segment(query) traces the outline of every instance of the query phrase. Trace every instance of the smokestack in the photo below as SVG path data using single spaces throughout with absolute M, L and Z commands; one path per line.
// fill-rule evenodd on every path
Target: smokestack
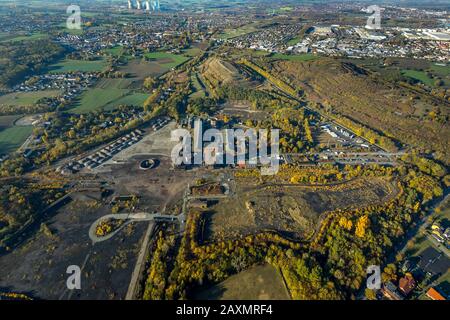
M 128 0 L 128 9 L 132 9 L 132 4 L 131 0 Z
M 136 0 L 137 9 L 140 10 L 141 9 L 141 5 L 140 0 Z
M 146 0 L 145 5 L 145 9 L 146 11 L 150 11 L 150 4 L 149 0 Z
M 160 5 L 159 0 L 152 0 L 151 5 L 153 11 L 159 11 L 160 7 Z

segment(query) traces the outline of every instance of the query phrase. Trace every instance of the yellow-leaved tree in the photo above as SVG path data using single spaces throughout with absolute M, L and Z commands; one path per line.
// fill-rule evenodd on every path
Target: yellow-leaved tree
M 363 238 L 365 234 L 366 229 L 369 227 L 370 223 L 370 221 L 367 215 L 360 217 L 357 222 L 356 227 L 355 233 L 357 237 Z

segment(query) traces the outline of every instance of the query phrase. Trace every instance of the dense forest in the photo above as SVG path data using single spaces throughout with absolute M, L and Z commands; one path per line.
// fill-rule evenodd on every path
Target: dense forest
M 0 89 L 6 89 L 20 82 L 25 76 L 38 73 L 50 63 L 59 58 L 65 53 L 66 49 L 59 45 L 49 40 L 40 40 L 36 41 L 33 41 L 9 43 L 9 42 L 0 43 Z

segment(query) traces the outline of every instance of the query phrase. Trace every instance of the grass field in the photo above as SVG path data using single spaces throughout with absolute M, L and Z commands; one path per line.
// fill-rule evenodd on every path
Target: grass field
M 290 45 L 294 45 L 300 42 L 301 41 L 301 37 L 294 37 L 294 38 L 288 41 L 287 44 Z
M 102 109 L 111 110 L 121 105 L 134 105 L 141 106 L 148 96 L 147 94 L 134 92 L 128 88 L 131 82 L 129 79 L 102 79 L 96 86 L 83 93 L 79 100 L 74 104 L 74 108 L 70 110 L 73 113 L 86 113 Z
M 149 76 L 157 77 L 169 70 L 168 68 L 163 66 L 156 62 L 150 61 L 151 62 L 144 61 L 141 59 L 130 59 L 126 65 L 119 68 L 119 71 L 124 73 L 128 75 L 133 81 L 138 81 L 142 84 L 144 79 Z
M 193 98 L 196 98 L 205 97 L 205 92 L 197 77 L 196 73 L 192 73 L 191 78 L 192 85 L 196 91 L 191 94 L 192 99 Z
M 105 105 L 105 110 L 111 110 L 120 106 L 121 105 L 125 105 L 142 106 L 149 95 L 144 93 L 138 93 L 130 93 L 127 95 L 123 97 L 109 103 L 109 104 Z
M 434 81 L 432 78 L 428 77 L 426 73 L 422 71 L 412 70 L 402 70 L 402 74 L 407 77 L 417 80 L 426 85 L 432 87 L 434 86 Z
M 26 41 L 37 40 L 46 39 L 48 38 L 48 34 L 40 33 L 33 33 L 35 34 L 27 35 L 22 35 L 14 37 L 2 37 L 1 42 L 13 42 Z
M 114 56 L 118 56 L 123 54 L 124 50 L 125 49 L 121 46 L 117 46 L 109 49 L 105 49 L 104 52 L 110 55 Z
M 20 115 L 8 115 L 4 116 L 0 116 L 0 130 L 2 130 L 13 126 L 15 121 L 21 117 Z
M 149 61 L 155 62 L 164 67 L 168 69 L 170 69 L 174 68 L 187 61 L 189 58 L 182 55 L 180 55 L 164 52 L 154 52 L 145 54 L 146 59 L 147 58 L 151 60 Z
M 54 97 L 58 95 L 60 91 L 54 90 L 47 90 L 43 91 L 29 92 L 25 92 L 11 93 L 6 95 L 0 96 L 0 105 L 15 106 L 31 106 L 37 103 L 38 100 L 45 97 Z
M 32 132 L 33 128 L 32 126 L 25 126 L 21 127 L 11 127 L 4 130 L 0 131 L 0 154 L 4 154 L 12 152 L 16 150 L 22 145 Z
M 195 299 L 206 300 L 286 300 L 290 300 L 289 294 L 284 285 L 282 277 L 276 269 L 267 264 L 260 266 L 255 266 L 249 269 L 231 277 L 219 284 L 207 289 L 198 292 L 194 297 Z
M 257 31 L 257 23 L 254 23 L 246 25 L 236 29 L 231 29 L 225 30 L 225 32 L 221 34 L 220 33 L 220 38 L 223 39 L 229 39 L 233 38 L 250 33 Z
M 299 61 L 312 61 L 318 59 L 319 57 L 315 55 L 311 54 L 300 54 L 294 55 L 278 54 L 279 53 L 272 55 L 271 58 L 272 58 L 280 60 Z
M 50 73 L 54 73 L 79 72 L 100 72 L 105 69 L 107 65 L 106 60 L 102 59 L 91 61 L 73 60 L 67 59 L 59 63 L 50 66 Z
M 438 65 L 434 64 L 431 64 L 430 69 L 432 71 L 438 75 L 438 76 L 445 77 L 449 77 L 450 75 L 450 64 L 445 66 Z
M 194 57 L 200 55 L 203 51 L 203 50 L 197 47 L 192 47 L 184 51 L 184 54 L 190 57 Z

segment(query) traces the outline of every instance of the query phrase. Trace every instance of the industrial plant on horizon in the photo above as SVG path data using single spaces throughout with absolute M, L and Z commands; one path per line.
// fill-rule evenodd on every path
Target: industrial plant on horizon
M 148 0 L 144 1 L 138 0 L 128 0 L 128 9 L 132 9 L 150 11 L 159 11 L 160 9 L 160 4 L 159 0 Z

